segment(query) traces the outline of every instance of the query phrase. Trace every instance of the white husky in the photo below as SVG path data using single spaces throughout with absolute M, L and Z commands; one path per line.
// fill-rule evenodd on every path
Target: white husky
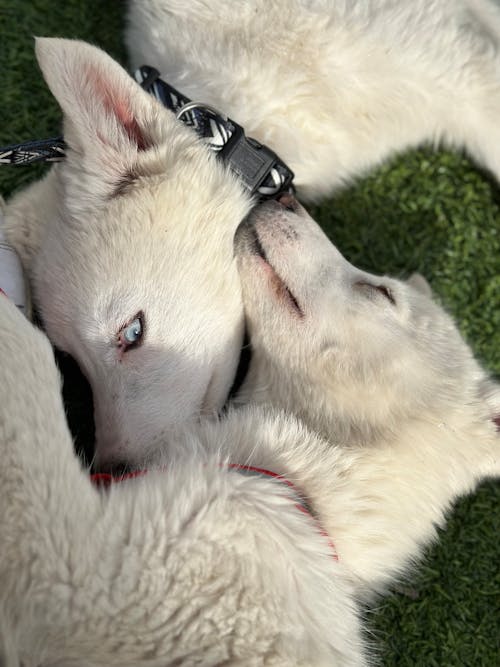
M 0 448 L 0 536 L 0 629 L 5 667 L 71 664 L 100 666 L 231 665 L 314 665 L 359 666 L 370 663 L 369 651 L 363 648 L 355 600 L 400 573 L 434 535 L 455 497 L 473 490 L 482 478 L 500 475 L 500 388 L 480 368 L 449 317 L 433 301 L 422 278 L 407 283 L 366 274 L 348 263 L 292 198 L 258 207 L 237 233 L 236 248 L 254 351 L 252 365 L 243 393 L 248 400 L 288 405 L 301 415 L 303 423 L 269 407 L 243 407 L 217 422 L 206 421 L 179 434 L 141 440 L 137 446 L 148 454 L 148 473 L 99 492 L 75 458 L 60 396 L 58 375 L 47 339 L 35 330 L 5 298 L 0 300 Z
M 349 473 L 331 485 L 328 493 L 315 487 L 322 475 L 310 484 L 328 500 L 316 506 L 345 563 L 358 582 L 370 588 L 394 575 L 434 533 L 453 497 L 472 489 L 479 478 L 500 473 L 500 387 L 480 368 L 452 320 L 432 298 L 430 287 L 418 274 L 406 282 L 367 274 L 346 261 L 297 201 L 286 195 L 280 204 L 272 201 L 255 210 L 237 233 L 239 267 L 253 351 L 252 363 L 242 394 L 243 399 L 293 410 L 308 426 L 335 445 L 346 449 L 341 461 L 348 461 Z M 323 462 L 329 470 L 328 456 Z
M 300 197 L 312 198 L 324 195 L 395 152 L 424 141 L 462 147 L 500 178 L 500 133 L 498 122 L 500 106 L 500 6 L 493 0 L 253 0 L 193 0 L 187 4 L 172 0 L 130 0 L 127 39 L 133 67 L 148 63 L 160 70 L 164 78 L 191 98 L 214 105 L 242 124 L 250 135 L 270 145 L 295 171 Z
M 174 424 L 198 414 L 218 410 L 225 401 L 237 364 L 242 330 L 242 305 L 232 255 L 232 236 L 250 204 L 190 132 L 144 93 L 104 54 L 82 43 L 41 42 L 38 51 L 41 68 L 65 115 L 65 137 L 70 146 L 66 163 L 55 168 L 48 177 L 14 199 L 7 208 L 7 231 L 31 277 L 35 298 L 51 340 L 76 358 L 93 387 L 99 464 L 130 458 L 141 439 L 158 431 L 158 421 Z M 128 42 L 134 64 L 148 63 L 160 69 L 165 79 L 193 98 L 213 104 L 242 124 L 249 134 L 268 143 L 295 169 L 300 194 L 311 198 L 324 194 L 395 151 L 425 140 L 463 146 L 499 177 L 500 159 L 498 119 L 500 110 L 500 11 L 488 0 L 319 1 L 261 0 L 182 3 L 164 0 L 130 3 Z
M 233 236 L 238 224 L 250 209 L 250 200 L 192 132 L 135 83 L 123 69 L 103 52 L 84 43 L 46 38 L 38 41 L 37 54 L 43 73 L 64 111 L 64 136 L 69 146 L 65 162 L 55 166 L 46 177 L 12 199 L 6 210 L 5 228 L 9 239 L 22 256 L 47 333 L 54 344 L 73 355 L 92 385 L 96 429 L 96 456 L 98 464 L 127 459 L 145 434 L 160 433 L 159 425 L 173 425 L 196 415 L 218 411 L 225 402 L 235 374 L 241 345 L 243 318 L 240 290 L 233 254 Z

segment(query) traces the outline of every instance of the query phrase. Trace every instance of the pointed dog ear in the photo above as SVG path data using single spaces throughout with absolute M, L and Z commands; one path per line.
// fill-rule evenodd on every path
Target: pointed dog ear
M 427 296 L 432 297 L 432 289 L 427 281 L 422 275 L 418 273 L 414 273 L 407 279 L 407 283 L 416 290 L 422 294 Z
M 82 41 L 52 38 L 36 38 L 36 55 L 44 77 L 52 93 L 59 103 L 77 138 L 83 145 L 96 143 L 111 147 L 118 151 L 126 149 L 143 150 L 148 147 L 147 125 L 151 112 L 152 100 L 116 61 L 101 50 Z M 65 137 L 70 143 L 72 137 Z
M 155 144 L 153 136 L 159 111 L 164 111 L 160 104 L 141 88 L 118 63 L 100 49 L 80 41 L 54 38 L 37 38 L 36 43 L 36 55 L 47 84 L 63 110 L 65 140 L 69 147 L 68 160 L 73 160 L 72 149 L 76 154 L 83 172 L 87 170 L 99 176 L 100 183 L 95 184 L 99 191 L 103 185 L 118 182 L 123 175 L 131 172 L 140 152 L 148 149 Z

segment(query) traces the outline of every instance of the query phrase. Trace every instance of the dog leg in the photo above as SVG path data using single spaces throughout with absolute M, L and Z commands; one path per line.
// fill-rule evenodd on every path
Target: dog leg
M 72 441 L 66 421 L 60 390 L 60 378 L 49 342 L 45 335 L 34 327 L 5 296 L 0 295 L 0 366 L 1 372 L 0 401 L 0 531 L 2 546 L 0 553 L 0 653 L 6 665 L 15 665 L 15 646 L 22 647 L 24 661 L 43 641 L 34 619 L 41 617 L 49 624 L 52 615 L 51 600 L 57 605 L 56 586 L 70 585 L 72 558 L 70 544 L 74 537 L 71 530 L 75 525 L 79 531 L 86 521 L 91 521 L 98 504 L 98 494 L 92 487 L 74 455 Z

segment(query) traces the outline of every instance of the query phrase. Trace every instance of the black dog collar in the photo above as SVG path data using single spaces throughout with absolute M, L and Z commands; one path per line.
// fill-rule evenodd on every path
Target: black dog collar
M 159 72 L 154 68 L 142 65 L 135 73 L 135 78 L 145 90 L 149 92 L 165 106 L 175 113 L 176 117 L 195 130 L 211 150 L 237 174 L 251 194 L 257 194 L 263 199 L 275 197 L 282 192 L 290 191 L 294 175 L 284 162 L 270 149 L 253 139 L 246 137 L 243 128 L 234 121 L 208 105 L 191 101 L 160 78 Z
M 272 198 L 283 192 L 292 191 L 294 174 L 272 150 L 253 139 L 246 137 L 243 128 L 231 119 L 206 104 L 193 102 L 161 79 L 157 70 L 148 66 L 142 66 L 135 73 L 134 77 L 139 84 L 166 107 L 175 113 L 177 118 L 194 129 L 210 150 L 214 151 L 221 160 L 239 177 L 250 194 L 256 195 L 261 199 Z M 31 141 L 0 148 L 0 165 L 24 165 L 39 162 L 55 162 L 64 159 L 66 144 L 61 136 L 47 140 Z

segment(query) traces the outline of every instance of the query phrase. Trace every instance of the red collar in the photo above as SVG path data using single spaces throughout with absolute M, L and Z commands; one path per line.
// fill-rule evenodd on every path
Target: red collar
M 90 479 L 93 484 L 98 487 L 106 488 L 112 485 L 112 484 L 121 482 L 130 479 L 142 476 L 147 474 L 148 470 L 140 470 L 132 472 L 124 473 L 119 475 L 115 475 L 108 473 L 95 473 L 90 476 Z
M 321 525 L 318 518 L 313 512 L 303 493 L 289 480 L 282 475 L 268 470 L 253 466 L 248 466 L 237 464 L 227 464 L 227 468 L 238 472 L 241 474 L 253 476 L 267 476 L 286 485 L 292 493 L 293 499 L 298 510 L 309 516 L 316 525 L 320 534 L 327 540 L 332 552 L 333 559 L 338 560 L 338 556 L 333 543 L 328 534 Z M 147 470 L 136 471 L 115 475 L 107 473 L 98 473 L 92 474 L 90 478 L 92 483 L 98 487 L 107 488 L 113 484 L 143 476 L 147 474 Z

